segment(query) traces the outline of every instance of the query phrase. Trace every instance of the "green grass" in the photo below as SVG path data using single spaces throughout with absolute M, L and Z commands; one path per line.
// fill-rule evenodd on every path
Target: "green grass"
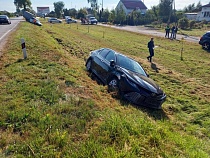
M 43 26 L 39 27 L 23 21 L 17 30 L 11 36 L 0 60 L 0 99 L 1 103 L 0 110 L 0 157 L 117 157 L 181 157 L 208 158 L 210 154 L 210 123 L 209 119 L 210 113 L 210 79 L 209 68 L 210 54 L 202 49 L 200 45 L 179 41 L 173 41 L 156 37 L 154 44 L 160 46 L 155 50 L 154 63 L 149 63 L 146 58 L 148 54 L 147 46 L 150 36 L 118 30 L 103 26 L 72 24 L 52 24 L 42 21 Z M 102 47 L 108 47 L 134 58 L 140 62 L 153 79 L 160 85 L 167 95 L 167 99 L 163 106 L 163 110 L 157 110 L 134 106 L 111 96 L 105 86 L 100 85 L 89 77 L 84 65 L 90 51 Z M 19 43 L 21 38 L 25 38 L 28 58 L 24 60 Z M 182 60 L 181 55 L 182 45 L 184 46 Z

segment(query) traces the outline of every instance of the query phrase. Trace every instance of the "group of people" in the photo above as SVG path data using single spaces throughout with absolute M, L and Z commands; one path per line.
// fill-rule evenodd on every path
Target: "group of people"
M 169 35 L 170 37 L 170 39 L 176 39 L 176 35 L 178 30 L 178 27 L 176 26 L 172 26 L 171 29 L 169 25 L 167 25 L 165 29 L 166 34 L 165 35 L 165 39 L 166 37 L 169 38 Z M 170 34 L 170 30 L 171 32 L 171 37 L 169 34 Z

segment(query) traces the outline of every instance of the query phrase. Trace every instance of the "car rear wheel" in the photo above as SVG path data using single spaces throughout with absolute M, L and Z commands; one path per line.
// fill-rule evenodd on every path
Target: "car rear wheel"
M 116 94 L 120 93 L 119 92 L 119 80 L 115 77 L 114 77 L 110 78 L 110 80 L 108 82 L 108 92 L 112 92 Z
M 208 50 L 210 49 L 210 44 L 207 42 L 206 42 L 202 45 L 203 49 Z
M 92 60 L 90 58 L 87 62 L 86 66 L 86 70 L 90 72 L 91 72 L 91 70 Z

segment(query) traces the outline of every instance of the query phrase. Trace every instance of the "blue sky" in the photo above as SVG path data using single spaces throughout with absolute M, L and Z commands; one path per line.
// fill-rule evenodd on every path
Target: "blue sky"
M 65 8 L 69 9 L 72 8 L 76 8 L 77 10 L 84 7 L 90 7 L 90 4 L 87 3 L 87 0 L 31 0 L 32 4 L 32 8 L 36 11 L 37 11 L 36 7 L 50 7 L 50 11 L 54 10 L 53 4 L 54 2 L 63 1 L 65 5 L 64 9 Z M 196 3 L 195 4 L 196 6 L 199 1 L 200 1 L 202 5 L 205 5 L 209 3 L 209 0 L 175 0 L 175 3 L 176 9 L 182 9 L 190 4 Z M 1 11 L 5 10 L 11 12 L 15 12 L 14 0 L 0 0 L 0 11 Z M 119 1 L 120 0 L 103 0 L 104 8 L 104 9 L 108 8 L 110 10 L 115 8 Z M 150 8 L 151 10 L 151 6 L 155 6 L 158 5 L 160 0 L 142 0 L 149 10 Z M 102 0 L 98 0 L 99 4 L 102 3 Z

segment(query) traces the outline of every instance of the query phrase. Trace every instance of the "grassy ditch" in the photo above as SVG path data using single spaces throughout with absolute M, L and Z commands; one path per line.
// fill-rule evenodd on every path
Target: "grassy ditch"
M 43 21 L 43 27 L 38 27 L 26 22 L 22 22 L 16 32 L 12 34 L 0 59 L 0 112 L 0 155 L 6 157 L 113 157 L 197 157 L 208 158 L 210 154 L 210 123 L 209 119 L 210 113 L 210 79 L 209 68 L 210 54 L 204 50 L 197 44 L 155 37 L 155 42 L 157 46 L 153 64 L 149 63 L 146 58 L 148 54 L 147 43 L 150 37 L 145 35 L 123 31 L 101 26 L 73 24 L 49 24 Z M 90 51 L 102 47 L 108 47 L 134 58 L 139 61 L 150 75 L 162 88 L 168 96 L 166 101 L 163 105 L 163 110 L 157 110 L 134 106 L 111 96 L 107 91 L 106 87 L 99 84 L 90 78 L 85 70 L 85 61 Z M 24 60 L 19 43 L 21 38 L 25 38 L 28 58 Z

